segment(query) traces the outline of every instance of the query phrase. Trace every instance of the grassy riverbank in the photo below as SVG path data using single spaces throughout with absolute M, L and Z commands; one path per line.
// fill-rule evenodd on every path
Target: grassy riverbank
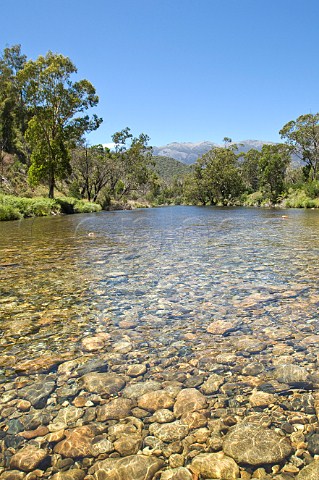
M 85 213 L 96 212 L 101 210 L 101 206 L 98 204 L 76 199 L 71 197 L 62 197 L 54 199 L 51 199 L 43 197 L 35 197 L 31 198 L 0 194 L 0 221 L 13 220 L 30 217 L 55 215 L 60 214 Z
M 268 207 L 295 208 L 319 208 L 319 199 L 316 192 L 310 192 L 305 188 L 295 188 L 297 189 L 290 188 L 288 191 L 280 196 L 274 204 L 269 197 L 260 191 L 255 192 L 251 194 L 244 194 L 236 204 L 241 206 Z
M 0 221 L 15 220 L 31 217 L 79 213 L 89 213 L 101 211 L 102 208 L 100 204 L 77 199 L 72 197 L 59 197 L 52 199 L 40 196 L 32 197 L 23 197 L 4 194 L 0 194 Z M 281 196 L 275 204 L 271 202 L 270 197 L 259 191 L 249 194 L 245 194 L 238 198 L 232 201 L 227 205 L 250 207 L 262 207 L 269 208 L 273 207 L 282 208 L 319 208 L 319 199 L 316 192 L 309 192 L 302 188 L 297 189 L 291 189 L 285 194 Z M 126 210 L 178 204 L 190 205 L 193 203 L 185 202 L 181 202 L 180 197 L 176 203 L 175 198 L 171 198 L 169 202 L 159 203 L 153 202 L 149 202 L 140 197 L 139 201 L 127 200 L 123 202 L 112 201 L 106 208 L 108 210 Z

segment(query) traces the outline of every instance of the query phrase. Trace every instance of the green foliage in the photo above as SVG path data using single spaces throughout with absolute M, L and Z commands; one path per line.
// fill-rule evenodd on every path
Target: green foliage
M 259 161 L 259 183 L 261 190 L 268 195 L 272 203 L 275 203 L 278 199 L 279 195 L 283 193 L 284 189 L 285 176 L 287 168 L 290 162 L 290 154 L 291 150 L 285 145 L 280 144 L 276 145 L 263 145 Z
M 49 197 L 53 198 L 56 179 L 62 179 L 71 173 L 69 147 L 81 138 L 85 132 L 96 129 L 102 121 L 95 116 L 91 119 L 82 114 L 85 110 L 96 105 L 98 101 L 93 85 L 85 79 L 74 83 L 70 77 L 77 71 L 75 66 L 70 59 L 62 55 L 48 52 L 46 56 L 41 56 L 35 61 L 29 60 L 17 74 L 18 79 L 24 90 L 26 102 L 33 115 L 28 124 L 26 138 L 31 147 L 31 166 L 29 170 L 29 179 L 32 184 L 36 184 L 41 180 L 45 180 L 49 186 Z
M 146 134 L 142 133 L 137 137 L 133 137 L 128 127 L 120 131 L 115 133 L 112 137 L 115 147 L 114 161 L 115 169 L 114 181 L 110 185 L 111 194 L 115 196 L 117 201 L 134 191 L 145 194 L 153 180 L 154 174 L 152 168 L 154 164 L 151 151 L 151 147 L 148 146 L 149 138 Z
M 249 192 L 253 192 L 258 190 L 259 184 L 259 165 L 261 154 L 262 153 L 255 149 L 251 149 L 243 155 L 243 160 L 241 164 L 241 174 L 245 187 Z
M 237 160 L 238 158 L 233 149 L 225 148 L 213 148 L 195 163 L 193 177 L 188 177 L 187 181 L 187 192 L 186 197 L 195 203 L 228 205 L 234 202 L 243 191 L 243 183 L 241 178 Z
M 108 188 L 104 188 L 101 192 L 99 196 L 99 205 L 101 205 L 102 209 L 108 210 L 107 209 L 110 207 L 112 200 L 109 189 Z
M 47 216 L 60 213 L 89 213 L 101 211 L 101 206 L 98 204 L 87 202 L 83 200 L 79 200 L 71 197 L 67 197 L 52 199 L 41 197 L 28 198 L 26 197 L 18 197 L 10 195 L 0 195 L 0 220 L 11 220 L 20 219 L 24 217 Z
M 85 112 L 98 104 L 98 98 L 93 85 L 87 80 L 74 81 L 77 68 L 68 57 L 50 52 L 31 61 L 22 54 L 20 44 L 5 48 L 0 57 L 0 188 L 3 193 L 21 193 L 26 197 L 1 196 L 0 207 L 0 217 L 6 219 L 63 212 L 67 213 L 99 211 L 101 205 L 106 208 L 146 205 L 145 201 L 154 205 L 176 204 L 180 203 L 230 205 L 238 203 L 238 199 L 246 205 L 267 205 L 285 201 L 287 205 L 316 207 L 319 195 L 318 171 L 319 159 L 319 113 L 302 115 L 295 120 L 287 123 L 279 132 L 288 145 L 264 145 L 261 152 L 253 149 L 244 154 L 236 154 L 237 147 L 228 136 L 223 138 L 224 148 L 214 148 L 190 167 L 168 157 L 153 157 L 148 135 L 142 133 L 135 138 L 128 127 L 114 134 L 112 138 L 116 148 L 113 152 L 101 145 L 85 147 L 84 134 L 98 128 L 102 120 L 95 115 L 90 118 Z M 297 154 L 304 162 L 303 168 L 295 169 L 289 167 L 291 151 Z M 49 186 L 49 198 L 40 198 L 43 182 Z M 73 197 L 61 197 L 53 201 L 55 187 L 62 193 Z M 28 170 L 29 185 L 24 181 Z M 39 198 L 25 198 L 35 195 Z
M 305 178 L 303 170 L 304 169 L 300 167 L 296 168 L 289 165 L 286 171 L 285 178 L 285 189 L 287 190 L 291 187 L 295 188 L 297 187 L 301 187 L 305 182 Z
M 146 198 L 151 204 L 155 206 L 162 205 L 179 205 L 183 203 L 184 199 L 184 181 L 174 177 L 170 183 L 164 183 L 160 184 L 158 189 L 149 192 Z
M 242 204 L 245 206 L 259 207 L 270 203 L 270 202 L 269 198 L 265 197 L 264 193 L 260 191 L 257 191 L 250 194 L 246 194 L 248 193 L 242 195 L 241 200 Z
M 105 148 L 101 145 L 97 145 L 90 147 L 81 147 L 74 150 L 73 153 L 71 163 L 72 171 L 73 185 L 77 186 L 77 190 L 81 198 L 86 198 L 90 201 L 96 202 L 101 191 L 108 185 L 116 184 L 118 180 L 117 164 L 114 153 L 113 155 L 108 148 Z
M 306 182 L 303 187 L 306 194 L 306 195 L 312 199 L 318 198 L 319 196 L 319 181 L 313 181 L 311 182 Z
M 10 211 L 19 213 L 18 218 L 26 217 L 41 216 L 45 216 L 49 215 L 53 213 L 58 213 L 60 209 L 53 200 L 47 198 L 37 197 L 32 198 L 22 197 L 17 197 L 9 195 L 0 195 L 0 205 L 4 208 Z
M 22 70 L 26 62 L 26 56 L 22 54 L 20 45 L 13 45 L 15 46 L 5 48 L 0 58 L 0 149 L 10 153 L 18 153 L 21 159 L 25 157 L 22 151 L 21 139 L 25 130 L 25 125 L 28 118 L 28 110 L 24 104 L 23 92 L 17 78 L 18 72 Z
M 64 133 L 59 126 L 55 135 L 51 138 L 43 134 L 43 119 L 33 117 L 29 122 L 28 128 L 26 132 L 26 138 L 33 148 L 31 156 L 31 165 L 28 172 L 29 181 L 31 185 L 36 185 L 42 180 L 46 180 L 49 184 L 49 195 L 52 199 L 56 178 L 62 178 L 71 173 L 70 160 L 70 156 L 65 144 Z
M 183 177 L 187 174 L 191 172 L 191 167 L 170 157 L 158 156 L 153 156 L 154 164 L 155 162 L 154 169 L 155 171 L 162 180 L 166 183 L 171 183 L 174 178 L 179 178 L 179 179 Z
M 22 218 L 22 214 L 20 213 L 18 209 L 9 204 L 4 204 L 0 203 L 0 221 L 17 220 Z
M 283 206 L 290 208 L 319 208 L 319 198 L 315 198 L 308 196 L 307 190 L 298 188 L 299 189 L 290 189 L 287 196 L 283 202 Z
M 75 203 L 74 208 L 74 212 L 77 213 L 92 213 L 101 211 L 102 209 L 101 205 L 96 203 L 84 201 L 83 200 L 79 200 Z
M 61 212 L 66 214 L 81 213 L 91 213 L 101 211 L 102 207 L 98 204 L 92 202 L 88 202 L 84 200 L 80 200 L 72 197 L 57 197 L 54 202 L 60 206 Z
M 282 138 L 292 147 L 294 152 L 305 162 L 305 168 L 304 172 L 310 180 L 314 180 L 317 178 L 319 162 L 319 113 L 314 114 L 307 114 L 299 116 L 296 120 L 291 121 L 284 125 L 284 127 L 279 132 Z

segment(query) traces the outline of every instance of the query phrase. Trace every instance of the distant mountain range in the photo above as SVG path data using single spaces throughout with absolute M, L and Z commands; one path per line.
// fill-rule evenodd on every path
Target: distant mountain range
M 189 165 L 195 163 L 195 161 L 214 147 L 220 147 L 221 145 L 208 141 L 194 143 L 188 142 L 183 142 L 181 143 L 175 142 L 159 147 L 153 147 L 153 155 L 173 158 L 181 162 Z M 256 140 L 245 140 L 238 142 L 232 142 L 238 146 L 238 152 L 246 152 L 251 149 L 255 149 L 260 150 L 264 144 L 273 144 L 272 142 L 268 142 Z

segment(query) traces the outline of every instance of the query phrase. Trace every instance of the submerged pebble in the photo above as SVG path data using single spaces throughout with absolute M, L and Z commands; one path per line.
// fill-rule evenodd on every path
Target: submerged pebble
M 277 222 L 281 212 L 269 210 L 180 208 L 82 216 L 88 224 L 67 217 L 35 220 L 31 235 L 29 221 L 22 222 L 19 231 L 14 225 L 6 226 L 10 233 L 1 237 L 0 246 L 6 254 L 4 290 L 0 302 L 2 335 L 0 339 L 0 480 L 51 478 L 55 480 L 96 480 L 100 478 L 146 480 L 245 479 L 309 480 L 318 478 L 319 431 L 318 320 L 317 263 L 319 217 L 316 212 L 290 211 L 290 222 Z

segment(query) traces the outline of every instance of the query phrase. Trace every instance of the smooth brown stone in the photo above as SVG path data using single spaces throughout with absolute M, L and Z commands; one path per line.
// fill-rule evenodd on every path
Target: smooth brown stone
M 194 411 L 196 412 L 188 412 L 182 415 L 181 420 L 181 422 L 186 424 L 189 428 L 191 430 L 196 429 L 207 426 L 207 417 L 202 413 L 198 412 Z
M 75 398 L 72 403 L 73 403 L 74 406 L 80 408 L 85 406 L 87 401 L 88 401 L 86 397 L 84 396 L 79 396 Z
M 90 455 L 91 451 L 91 445 L 94 435 L 91 429 L 87 425 L 82 427 L 78 427 L 68 431 L 66 429 L 65 434 L 66 438 L 57 444 L 54 448 L 54 452 L 60 454 L 64 457 L 70 458 L 83 457 Z
M 191 412 L 205 409 L 207 406 L 207 402 L 206 397 L 195 388 L 188 388 L 182 390 L 178 393 L 174 407 L 174 413 L 177 418 L 181 417 L 183 414 Z
M 197 455 L 193 460 L 189 468 L 190 468 L 193 473 L 198 474 L 203 478 L 207 478 L 227 480 L 234 480 L 238 479 L 239 475 L 239 468 L 235 461 L 231 457 L 227 456 L 222 452 L 216 453 L 205 453 Z
M 147 369 L 145 364 L 133 364 L 128 366 L 126 374 L 131 377 L 133 377 L 133 378 L 144 374 L 147 370 Z
M 45 355 L 32 360 L 28 360 L 24 362 L 18 363 L 14 365 L 14 369 L 19 372 L 26 374 L 30 374 L 40 372 L 47 372 L 51 370 L 55 367 L 64 362 L 64 357 L 55 355 L 52 353 L 52 355 L 45 356 Z
M 119 391 L 123 389 L 125 385 L 125 381 L 122 376 L 114 373 L 99 373 L 93 372 L 84 375 L 80 380 L 85 390 L 91 393 L 96 393 L 102 395 L 109 395 L 118 393 Z
M 250 397 L 249 398 L 249 402 L 252 407 L 266 407 L 270 405 L 276 403 L 276 399 L 274 395 L 264 392 L 258 391 L 254 391 Z
M 63 428 L 62 430 L 56 431 L 48 434 L 46 438 L 46 440 L 50 443 L 55 443 L 59 442 L 65 438 L 65 431 Z
M 118 420 L 126 417 L 130 415 L 132 409 L 134 404 L 130 399 L 122 398 L 121 397 L 110 401 L 110 402 L 96 408 L 97 416 L 97 421 L 101 422 L 109 420 Z
M 189 431 L 189 427 L 181 422 L 182 421 L 177 420 L 177 421 L 164 424 L 158 424 L 154 423 L 150 425 L 149 430 L 151 435 L 153 435 L 158 438 L 164 442 L 172 442 L 176 441 L 181 440 L 186 437 Z
M 20 480 L 24 479 L 26 474 L 24 472 L 16 470 L 12 470 L 8 471 L 4 471 L 4 472 L 0 474 L 0 480 Z
M 97 336 L 93 336 L 91 337 L 87 337 L 82 340 L 82 346 L 84 349 L 85 350 L 89 352 L 94 351 L 100 350 L 104 348 L 105 343 L 104 339 L 101 338 Z
M 194 478 L 190 471 L 186 468 L 182 466 L 177 467 L 172 469 L 166 470 L 161 474 L 160 479 L 161 480 L 193 480 Z
M 311 463 L 303 468 L 299 473 L 296 478 L 296 480 L 318 480 L 319 476 L 319 460 L 317 459 Z
M 30 472 L 36 468 L 44 459 L 48 457 L 48 454 L 46 450 L 40 449 L 32 445 L 28 445 L 15 454 L 14 454 L 10 461 L 10 468 L 14 469 L 18 469 L 26 472 Z
M 158 390 L 156 391 L 146 393 L 138 398 L 138 407 L 139 407 L 148 411 L 153 412 L 160 409 L 168 409 L 174 406 L 174 400 L 172 396 L 164 390 Z
M 1 355 L 0 358 L 0 367 L 10 367 L 15 365 L 16 361 L 16 357 L 9 355 Z
M 122 458 L 111 458 L 97 462 L 89 470 L 89 474 L 91 474 L 95 480 L 105 480 L 109 479 L 124 480 L 153 480 L 154 476 L 164 465 L 164 461 L 154 456 L 136 455 L 133 455 Z
M 83 470 L 76 468 L 63 472 L 59 472 L 53 475 L 51 480 L 83 480 L 85 476 L 85 472 Z
M 142 439 L 140 435 L 136 434 L 125 435 L 125 434 L 118 439 L 114 442 L 114 447 L 117 452 L 122 456 L 125 456 L 137 454 L 137 453 L 141 447 L 142 443 Z
M 33 439 L 31 438 L 41 437 L 47 435 L 49 432 L 48 428 L 44 426 L 39 426 L 37 429 L 28 431 L 21 432 L 20 435 L 21 436 L 27 439 Z
M 256 465 L 273 464 L 282 462 L 285 458 L 289 456 L 292 450 L 291 444 L 287 437 L 281 436 L 273 430 L 264 428 L 251 424 L 241 423 L 231 428 L 225 437 L 223 444 L 223 450 L 225 454 L 233 458 L 237 463 L 241 464 Z
M 220 320 L 216 320 L 211 323 L 207 328 L 207 332 L 212 334 L 215 335 L 221 335 L 225 333 L 234 328 L 234 324 L 231 322 Z
M 17 403 L 17 408 L 21 411 L 25 412 L 30 410 L 31 406 L 31 402 L 30 402 L 26 400 L 19 400 Z

